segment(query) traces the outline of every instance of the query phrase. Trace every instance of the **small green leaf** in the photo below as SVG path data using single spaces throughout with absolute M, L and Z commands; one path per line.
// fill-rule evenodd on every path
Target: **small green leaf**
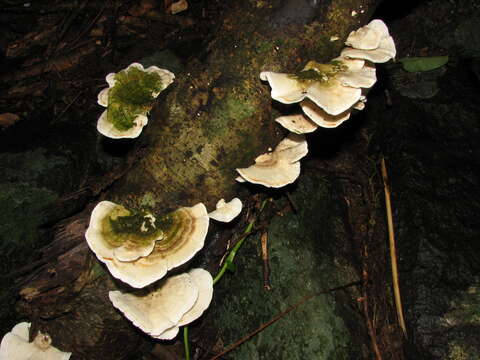
M 403 69 L 409 72 L 421 72 L 426 71 L 433 70 L 442 66 L 446 64 L 449 60 L 449 56 L 436 56 L 432 57 L 407 57 L 397 60 L 402 63 Z

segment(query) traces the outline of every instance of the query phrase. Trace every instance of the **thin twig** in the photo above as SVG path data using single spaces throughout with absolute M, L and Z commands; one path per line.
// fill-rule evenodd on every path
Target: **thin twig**
M 363 309 L 367 323 L 367 327 L 371 340 L 372 347 L 376 357 L 376 360 L 382 360 L 382 356 L 378 344 L 375 329 L 373 322 L 370 317 L 369 310 L 369 300 L 367 292 L 368 278 L 368 273 L 366 263 L 368 256 L 368 249 L 365 243 L 363 250 L 362 259 L 363 257 L 363 268 L 362 273 L 363 281 L 364 285 L 362 290 L 363 304 Z
M 268 246 L 267 242 L 268 238 L 268 234 L 267 232 L 263 232 L 261 236 L 261 240 L 263 267 L 263 280 L 264 288 L 269 291 L 271 290 L 271 287 L 269 279 L 270 275 L 269 257 L 268 252 Z
M 83 93 L 84 92 L 79 92 L 71 102 L 61 111 L 59 115 L 55 117 L 54 121 L 57 120 L 63 116 L 68 110 L 76 101 Z
M 385 162 L 385 160 L 382 156 L 381 161 L 381 169 L 384 186 L 388 228 L 390 250 L 390 254 L 392 273 L 393 286 L 396 309 L 399 324 L 404 334 L 405 338 L 407 338 L 407 334 L 402 305 L 401 298 L 399 283 L 398 266 L 397 267 L 396 247 L 394 234 L 393 219 L 391 205 L 390 190 L 389 188 L 387 172 Z
M 83 37 L 96 23 L 100 18 L 104 11 L 107 5 L 107 2 L 105 2 L 105 3 L 103 6 L 91 22 L 74 40 L 69 43 L 72 45 L 73 45 Z
M 298 207 L 297 207 L 295 202 L 293 200 L 290 194 L 288 193 L 290 192 L 286 192 L 287 199 L 288 199 L 290 203 L 294 213 L 297 214 L 298 212 Z
M 289 307 L 284 311 L 278 314 L 273 318 L 267 322 L 262 324 L 259 328 L 234 343 L 221 352 L 217 354 L 209 360 L 214 360 L 218 359 L 222 356 L 233 350 L 259 333 L 282 318 L 286 315 L 300 306 L 309 300 L 319 295 L 326 294 L 358 285 L 362 284 L 361 280 L 337 287 L 315 293 L 304 297 L 300 301 Z

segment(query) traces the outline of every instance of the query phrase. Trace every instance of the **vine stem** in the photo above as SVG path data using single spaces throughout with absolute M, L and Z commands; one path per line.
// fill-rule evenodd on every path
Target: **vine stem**
M 242 235 L 240 239 L 236 244 L 227 257 L 225 261 L 220 270 L 213 280 L 213 286 L 222 278 L 228 267 L 233 261 L 237 252 L 240 248 L 245 240 L 252 234 L 256 220 L 255 218 L 249 222 Z M 185 359 L 190 360 L 190 352 L 188 336 L 188 326 L 183 326 L 183 335 L 184 345 Z M 263 210 L 265 206 L 268 199 L 264 199 L 260 206 L 259 213 Z
M 186 360 L 190 360 L 190 351 L 188 337 L 188 326 L 184 326 L 183 329 L 184 347 L 185 354 L 185 358 Z

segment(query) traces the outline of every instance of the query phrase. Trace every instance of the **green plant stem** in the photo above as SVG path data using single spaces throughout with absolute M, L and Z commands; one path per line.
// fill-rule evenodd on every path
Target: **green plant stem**
M 186 360 L 190 360 L 190 353 L 188 337 L 188 326 L 184 326 L 183 329 L 184 347 L 185 354 L 185 358 Z
M 233 262 L 233 260 L 237 252 L 238 251 L 245 240 L 251 233 L 251 229 L 252 229 L 255 222 L 255 220 L 252 220 L 247 226 L 247 227 L 244 233 L 240 239 L 236 244 L 227 257 L 224 262 L 222 267 L 219 272 L 215 277 L 213 281 L 213 285 L 215 285 L 222 277 L 226 271 L 229 263 Z
M 236 244 L 227 257 L 224 262 L 219 272 L 215 277 L 213 281 L 214 286 L 223 276 L 227 269 L 229 264 L 233 263 L 233 261 L 237 252 L 240 248 L 246 239 L 252 232 L 253 226 L 255 225 L 256 219 L 254 219 L 249 222 L 240 239 Z M 264 199 L 260 207 L 259 213 L 263 210 L 265 206 L 268 199 Z
M 231 251 L 227 257 L 222 267 L 219 272 L 215 277 L 213 281 L 214 286 L 222 277 L 226 271 L 229 263 L 232 263 L 237 252 L 240 248 L 243 243 L 249 235 L 253 232 L 252 230 L 255 224 L 256 219 L 252 219 L 248 224 L 244 231 L 242 236 Z M 185 359 L 190 360 L 190 353 L 188 337 L 188 326 L 184 326 L 183 329 L 184 349 L 185 353 Z M 265 206 L 268 199 L 265 199 L 261 204 L 259 211 L 259 214 L 263 210 Z

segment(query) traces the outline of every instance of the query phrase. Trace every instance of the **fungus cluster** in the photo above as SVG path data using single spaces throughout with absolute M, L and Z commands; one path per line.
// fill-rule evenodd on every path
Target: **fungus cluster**
M 179 328 L 197 319 L 209 307 L 213 294 L 213 279 L 209 272 L 198 268 L 182 274 L 163 279 L 168 271 L 189 261 L 203 247 L 208 230 L 210 218 L 224 222 L 229 222 L 241 212 L 242 206 L 240 199 L 236 198 L 227 203 L 223 198 L 217 204 L 216 209 L 209 214 L 202 202 L 192 207 L 182 207 L 166 215 L 157 216 L 147 211 L 132 210 L 109 201 L 100 201 L 92 212 L 89 225 L 85 234 L 88 245 L 100 261 L 104 263 L 111 274 L 137 290 L 131 292 L 111 291 L 109 297 L 114 306 L 118 309 L 135 325 L 156 339 L 171 339 L 177 335 Z M 161 279 L 159 283 L 153 284 Z
M 174 81 L 174 74 L 167 70 L 159 68 L 155 66 L 151 66 L 146 69 L 139 63 L 133 63 L 125 69 L 117 73 L 111 73 L 106 76 L 106 80 L 109 86 L 101 91 L 98 95 L 98 104 L 107 108 L 101 115 L 97 123 L 97 130 L 104 136 L 116 139 L 119 138 L 137 138 L 148 121 L 147 115 L 151 109 L 154 101 L 159 94 Z
M 241 182 L 246 181 L 256 184 L 260 184 L 269 187 L 279 188 L 296 180 L 300 173 L 300 164 L 299 160 L 307 154 L 308 150 L 307 143 L 304 135 L 296 134 L 291 134 L 280 142 L 273 151 L 259 156 L 255 159 L 255 164 L 247 168 L 238 168 L 237 171 L 241 177 L 236 179 Z
M 266 71 L 260 72 L 260 79 L 268 82 L 271 88 L 271 97 L 275 100 L 285 104 L 299 103 L 303 114 L 288 115 L 279 117 L 275 120 L 288 130 L 296 135 L 314 132 L 318 127 L 331 128 L 337 127 L 350 118 L 351 112 L 355 110 L 361 110 L 365 107 L 366 97 L 366 91 L 376 83 L 376 72 L 374 63 L 382 63 L 391 59 L 396 55 L 395 45 L 386 25 L 381 20 L 375 19 L 365 26 L 351 32 L 345 43 L 348 47 L 342 50 L 341 55 L 326 64 L 310 61 L 300 72 L 291 74 Z M 247 181 L 269 187 L 281 187 L 291 183 L 297 178 L 300 172 L 300 165 L 298 160 L 307 154 L 306 142 L 301 147 L 303 151 L 298 151 L 299 157 L 285 160 L 280 160 L 284 150 L 285 142 L 290 143 L 291 136 L 282 141 L 273 152 L 261 155 L 255 159 L 255 164 L 245 169 L 237 169 L 241 176 L 238 181 Z
M 213 279 L 209 272 L 198 268 L 162 280 L 168 271 L 188 262 L 204 245 L 210 218 L 218 221 L 229 222 L 241 212 L 242 204 L 238 197 L 228 202 L 222 199 L 216 204 L 216 210 L 208 213 L 202 202 L 191 207 L 182 207 L 164 216 L 157 216 L 147 211 L 137 211 L 109 201 L 101 201 L 93 210 L 85 236 L 89 247 L 114 277 L 137 289 L 131 292 L 109 291 L 109 299 L 134 325 L 156 339 L 172 339 L 177 335 L 179 328 L 197 319 L 208 307 L 213 297 Z M 258 156 L 252 166 L 236 169 L 240 175 L 237 180 L 277 188 L 293 183 L 300 175 L 300 160 L 309 152 L 305 134 L 315 131 L 318 127 L 333 128 L 348 120 L 353 109 L 362 110 L 365 106 L 366 98 L 365 91 L 376 83 L 375 63 L 386 62 L 395 56 L 395 46 L 386 26 L 381 20 L 374 20 L 365 26 L 350 33 L 345 43 L 348 47 L 343 50 L 340 56 L 324 65 L 311 60 L 300 72 L 293 74 L 265 71 L 260 73 L 260 79 L 270 82 L 272 99 L 288 104 L 298 103 L 304 113 L 279 117 L 275 120 L 291 132 L 274 150 Z M 146 69 L 140 64 L 134 63 L 118 73 L 107 74 L 106 80 L 109 86 L 98 94 L 98 103 L 107 108 L 98 120 L 97 128 L 100 133 L 110 138 L 133 138 L 138 136 L 148 121 L 147 115 L 160 92 L 173 82 L 174 76 L 170 71 L 153 66 Z M 71 353 L 65 353 L 51 346 L 51 338 L 46 334 L 39 333 L 33 342 L 28 341 L 30 323 L 20 323 L 3 337 L 0 347 L 0 360 L 69 360 Z
M 209 217 L 205 206 L 201 203 L 191 207 L 182 207 L 169 214 L 157 218 L 152 213 L 134 211 L 117 204 L 107 201 L 101 201 L 94 209 L 91 214 L 90 223 L 85 235 L 88 244 L 99 260 L 105 264 L 112 275 L 135 288 L 142 288 L 162 278 L 170 270 L 183 264 L 189 260 L 203 247 L 209 224 Z
M 38 333 L 32 342 L 29 342 L 29 334 L 31 323 L 23 322 L 14 326 L 11 331 L 4 336 L 0 345 L 0 360 L 69 360 L 71 353 L 61 351 L 51 345 L 52 341 L 51 337 L 48 334 L 39 332 Z
M 133 324 L 152 337 L 164 340 L 172 339 L 177 335 L 180 327 L 188 324 L 200 317 L 210 304 L 213 296 L 213 279 L 209 272 L 203 269 L 197 268 L 185 273 L 168 278 L 156 286 L 154 290 L 146 293 L 123 293 L 119 291 L 109 291 L 109 297 L 114 306 L 122 312 Z

